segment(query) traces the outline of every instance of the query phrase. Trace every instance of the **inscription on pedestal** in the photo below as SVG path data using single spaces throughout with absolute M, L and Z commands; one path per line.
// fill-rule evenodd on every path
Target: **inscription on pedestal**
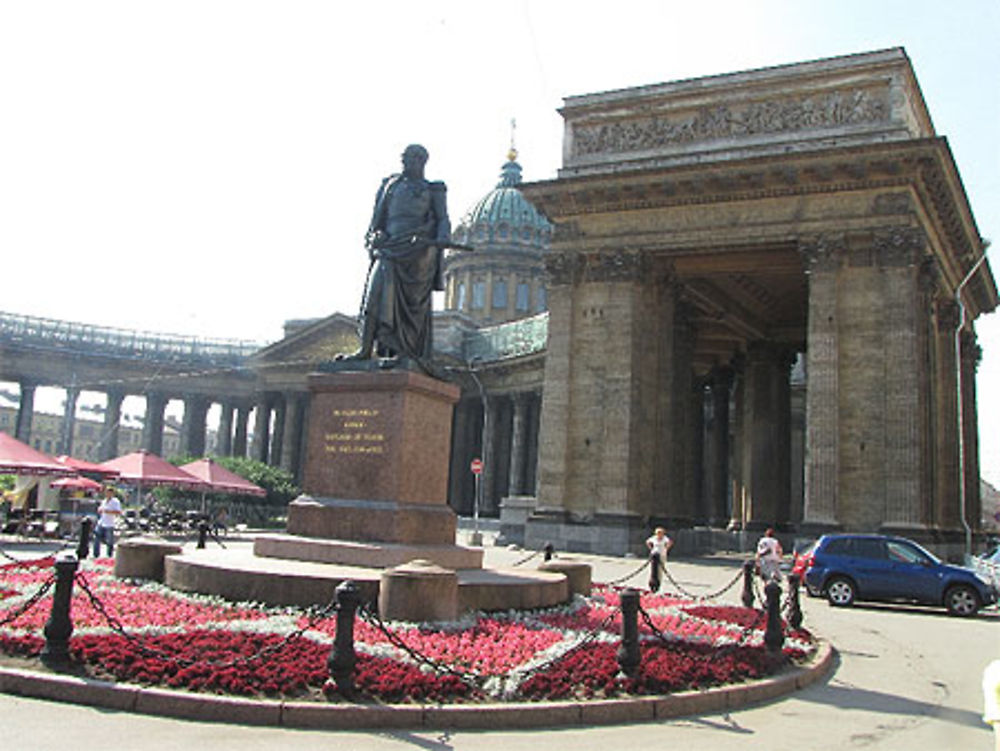
M 314 497 L 347 500 L 373 500 L 436 505 L 445 505 L 446 501 L 452 406 L 457 399 L 458 387 L 410 372 L 377 373 L 345 372 L 311 377 L 312 392 L 303 483 L 304 491 Z
M 386 440 L 384 420 L 379 409 L 367 408 L 351 408 L 343 409 L 333 408 L 332 413 L 333 421 L 340 424 L 340 430 L 336 432 L 329 432 L 324 435 L 325 451 L 332 454 L 363 454 L 380 455 L 384 453 Z

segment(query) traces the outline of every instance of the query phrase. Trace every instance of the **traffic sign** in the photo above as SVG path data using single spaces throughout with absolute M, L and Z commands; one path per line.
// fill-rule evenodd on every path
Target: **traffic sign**
M 470 464 L 470 469 L 472 473 L 478 475 L 482 473 L 483 469 L 483 461 L 479 458 L 473 458 Z

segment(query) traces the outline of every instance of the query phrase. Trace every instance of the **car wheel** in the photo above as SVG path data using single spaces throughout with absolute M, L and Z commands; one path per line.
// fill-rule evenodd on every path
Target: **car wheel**
M 978 595 L 972 587 L 965 585 L 957 585 L 948 589 L 945 596 L 945 604 L 950 615 L 965 617 L 975 615 L 978 611 L 980 607 L 980 601 Z
M 854 583 L 845 577 L 834 577 L 826 585 L 825 592 L 830 605 L 838 607 L 844 607 L 852 605 L 855 599 L 856 591 Z

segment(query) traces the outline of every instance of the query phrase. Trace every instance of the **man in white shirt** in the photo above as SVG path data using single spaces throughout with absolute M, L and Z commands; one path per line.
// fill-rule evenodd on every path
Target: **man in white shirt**
M 780 565 L 783 554 L 782 546 L 774 534 L 773 528 L 767 528 L 763 537 L 757 542 L 756 561 L 762 577 L 767 583 L 773 579 L 780 579 Z
M 652 535 L 646 541 L 650 558 L 650 573 L 649 588 L 651 592 L 657 592 L 660 585 L 660 571 L 666 560 L 667 553 L 672 546 L 672 540 L 666 535 L 664 527 L 657 527 Z
M 94 532 L 93 552 L 94 558 L 99 557 L 101 541 L 105 543 L 108 557 L 112 557 L 115 539 L 114 532 L 115 524 L 122 511 L 121 503 L 116 496 L 114 488 L 107 485 L 104 490 L 105 496 L 98 508 L 99 517 Z

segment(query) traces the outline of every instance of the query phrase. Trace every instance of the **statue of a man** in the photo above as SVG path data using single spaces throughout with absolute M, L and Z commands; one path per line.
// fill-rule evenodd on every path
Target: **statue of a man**
M 373 215 L 366 237 L 366 246 L 372 263 L 361 314 L 361 348 L 345 359 L 369 359 L 373 357 L 408 357 L 422 364 L 429 360 L 432 352 L 432 291 L 444 289 L 441 266 L 443 249 L 450 243 L 450 224 L 446 207 L 446 188 L 443 182 L 432 182 L 424 179 L 424 168 L 429 154 L 421 145 L 409 145 L 402 154 L 403 173 L 391 175 L 383 181 L 377 193 Z

